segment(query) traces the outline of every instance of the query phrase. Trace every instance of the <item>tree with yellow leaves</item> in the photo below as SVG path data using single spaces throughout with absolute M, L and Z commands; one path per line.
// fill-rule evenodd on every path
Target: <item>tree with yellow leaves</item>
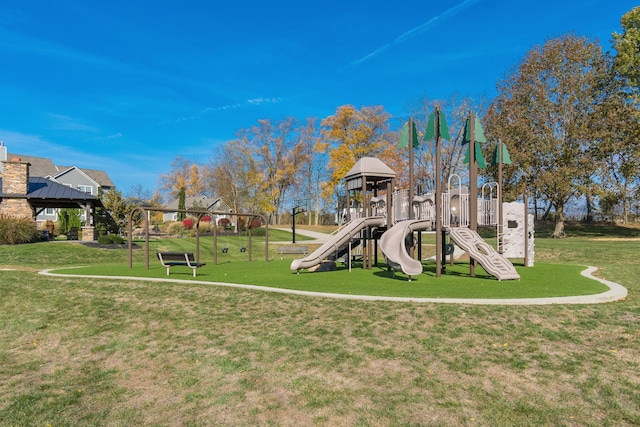
M 327 168 L 331 173 L 329 180 L 323 184 L 323 195 L 327 197 L 332 195 L 339 182 L 361 157 L 381 157 L 387 147 L 391 145 L 388 120 L 390 116 L 382 106 L 362 107 L 358 110 L 352 105 L 343 105 L 337 109 L 335 114 L 322 120 L 322 137 L 315 146 L 317 152 L 327 152 L 329 157 Z

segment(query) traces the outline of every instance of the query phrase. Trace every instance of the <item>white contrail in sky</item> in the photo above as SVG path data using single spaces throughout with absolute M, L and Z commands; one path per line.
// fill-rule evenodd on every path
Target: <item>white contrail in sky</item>
M 402 34 L 392 41 L 363 57 L 349 64 L 351 66 L 355 66 L 367 61 L 396 45 L 421 34 L 441 22 L 451 17 L 481 1 L 482 0 L 466 0 L 461 3 L 448 9 L 440 14 L 430 19 L 424 23 Z

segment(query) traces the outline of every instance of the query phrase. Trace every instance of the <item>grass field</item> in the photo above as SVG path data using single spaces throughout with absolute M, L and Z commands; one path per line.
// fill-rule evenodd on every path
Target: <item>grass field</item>
M 543 229 L 536 235 L 536 262 L 542 267 L 559 263 L 600 267 L 599 275 L 629 288 L 627 300 L 602 305 L 486 306 L 347 301 L 268 293 L 196 284 L 151 283 L 128 280 L 44 277 L 38 274 L 39 269 L 81 265 L 126 265 L 126 251 L 85 247 L 75 243 L 57 242 L 0 247 L 0 425 L 86 426 L 103 425 L 207 426 L 212 425 L 374 425 L 595 425 L 640 425 L 640 304 L 639 229 L 610 226 L 582 227 L 576 225 L 568 229 L 570 237 L 562 240 L 545 239 Z M 229 259 L 228 266 L 242 264 L 240 259 Z M 247 274 L 263 276 L 261 267 Z

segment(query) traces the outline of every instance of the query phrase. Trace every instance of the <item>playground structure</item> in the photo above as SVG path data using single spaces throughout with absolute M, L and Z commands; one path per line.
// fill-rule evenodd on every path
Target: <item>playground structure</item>
M 133 269 L 133 225 L 136 213 L 140 215 L 144 224 L 145 249 L 145 268 L 149 270 L 149 233 L 150 212 L 180 212 L 194 215 L 196 219 L 195 228 L 196 247 L 195 258 L 195 262 L 200 262 L 200 222 L 202 217 L 206 215 L 213 219 L 217 215 L 234 216 L 238 218 L 249 218 L 247 222 L 246 243 L 240 248 L 240 252 L 248 252 L 248 261 L 252 261 L 252 231 L 254 220 L 258 218 L 265 227 L 265 260 L 268 261 L 268 223 L 263 215 L 251 213 L 241 213 L 186 209 L 175 209 L 152 207 L 136 207 L 130 212 L 128 222 L 128 267 Z M 218 241 L 217 226 L 213 226 L 213 264 L 217 266 L 218 248 Z
M 391 269 L 403 271 L 410 278 L 423 272 L 421 239 L 423 230 L 444 236 L 435 243 L 442 246 L 437 252 L 436 261 L 441 266 L 445 265 L 447 252 L 445 236 L 468 253 L 472 261 L 480 263 L 488 273 L 500 280 L 512 280 L 521 278 L 508 258 L 525 258 L 525 266 L 533 266 L 533 217 L 527 214 L 523 203 L 500 203 L 498 183 L 484 184 L 474 201 L 471 190 L 463 186 L 459 175 L 449 177 L 446 189 L 438 196 L 437 191 L 414 196 L 410 190 L 393 190 L 396 173 L 377 158 L 366 157 L 360 159 L 345 177 L 347 192 L 347 223 L 327 242 L 306 257 L 294 260 L 291 264 L 291 270 L 297 271 L 315 266 L 326 260 L 335 260 L 344 256 L 349 267 L 357 246 L 363 268 L 369 269 L 378 262 L 378 246 Z M 485 242 L 471 225 L 485 227 L 496 227 L 499 247 L 495 249 Z

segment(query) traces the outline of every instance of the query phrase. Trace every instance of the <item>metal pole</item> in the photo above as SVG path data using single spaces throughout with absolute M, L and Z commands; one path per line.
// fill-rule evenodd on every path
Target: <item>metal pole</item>
M 292 239 L 292 243 L 294 244 L 296 243 L 295 236 L 295 231 L 296 233 L 295 226 L 295 222 L 296 210 L 295 206 L 292 210 L 292 230 L 293 234 Z

